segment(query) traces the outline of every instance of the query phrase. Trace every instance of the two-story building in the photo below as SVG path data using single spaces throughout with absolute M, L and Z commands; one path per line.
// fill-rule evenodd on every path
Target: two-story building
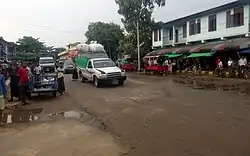
M 243 42 L 250 40 L 249 36 L 250 34 L 250 0 L 242 1 L 241 0 L 230 3 L 194 14 L 171 21 L 162 24 L 160 28 L 152 32 L 152 48 L 155 49 L 164 48 L 175 49 L 173 48 L 179 49 L 182 47 L 191 47 L 195 45 L 202 46 L 213 43 L 221 43 L 237 38 L 242 38 L 238 41 Z M 216 48 L 211 46 L 210 48 Z
M 13 42 L 8 42 L 1 37 L 0 38 L 0 60 L 9 60 L 11 57 L 16 55 L 16 44 Z

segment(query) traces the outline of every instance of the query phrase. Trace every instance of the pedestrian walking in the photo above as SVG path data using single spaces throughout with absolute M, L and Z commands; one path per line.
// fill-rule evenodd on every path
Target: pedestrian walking
M 18 69 L 18 73 L 16 74 L 19 76 L 19 80 L 20 94 L 20 98 L 22 102 L 22 105 L 26 105 L 30 103 L 27 103 L 26 98 L 26 96 L 30 95 L 28 94 L 29 80 L 29 69 L 28 69 L 26 64 L 22 64 L 24 65 L 22 67 Z
M 10 67 L 8 71 L 10 79 L 10 87 L 11 99 L 10 97 L 9 102 L 12 102 L 14 97 L 19 99 L 20 101 L 19 90 L 19 78 L 17 74 L 18 70 L 18 66 L 16 62 L 13 62 L 11 67 Z
M 61 66 L 57 68 L 57 72 L 58 76 L 57 80 L 58 84 L 58 92 L 62 95 L 65 90 L 64 78 L 63 69 Z
M 74 68 L 72 76 L 72 80 L 74 81 L 78 79 L 78 74 L 76 66 L 74 64 Z
M 3 125 L 3 111 L 5 107 L 5 101 L 7 93 L 6 85 L 5 83 L 5 79 L 3 75 L 1 73 L 0 75 L 0 125 Z M 3 69 L 1 68 L 0 68 L 1 70 Z

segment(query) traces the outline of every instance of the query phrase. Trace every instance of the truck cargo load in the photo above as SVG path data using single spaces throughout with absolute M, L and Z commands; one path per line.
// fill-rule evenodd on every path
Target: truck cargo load
M 81 44 L 77 45 L 78 52 L 78 56 L 76 60 L 76 64 L 78 68 L 86 68 L 89 59 L 100 58 L 108 58 L 108 56 L 104 48 L 104 46 L 95 42 L 90 43 L 92 44 Z

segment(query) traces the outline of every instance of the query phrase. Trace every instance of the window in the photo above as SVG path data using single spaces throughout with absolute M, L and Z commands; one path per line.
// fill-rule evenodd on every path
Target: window
M 195 20 L 193 20 L 189 22 L 189 35 L 192 36 L 190 35 L 195 35 Z
M 240 8 L 235 8 L 234 11 L 233 19 L 234 27 L 236 27 L 244 25 L 244 8 L 242 7 L 238 7 Z
M 187 24 L 183 25 L 183 38 L 186 38 L 187 36 L 187 25 L 185 25 Z
M 93 62 L 94 66 L 94 68 L 101 68 L 112 67 L 116 67 L 115 63 L 113 61 L 109 60 L 98 60 Z
M 159 33 L 158 37 L 159 35 L 159 41 L 161 41 L 161 35 L 162 37 L 161 33 L 161 30 L 158 31 Z
M 88 64 L 88 68 L 92 69 L 90 68 L 92 68 L 92 63 L 90 61 Z
M 158 40 L 158 31 L 156 29 L 154 32 L 154 42 L 157 42 Z
M 196 28 L 195 26 L 196 30 L 196 32 L 195 30 L 196 34 L 200 34 L 201 32 L 201 20 L 199 19 L 197 19 L 196 24 Z
M 173 28 L 170 28 L 169 31 L 169 40 L 173 40 Z
M 237 27 L 244 25 L 244 7 L 242 6 L 243 7 L 236 8 L 233 10 L 233 14 L 232 15 L 230 10 L 226 12 L 226 28 Z
M 216 31 L 217 27 L 216 14 L 214 15 L 212 15 L 208 17 L 208 30 L 209 32 Z
M 195 20 L 193 20 L 189 21 L 189 35 L 192 36 L 190 35 L 200 34 L 201 32 L 201 20 L 199 19 Z
M 228 28 L 232 27 L 232 22 L 233 24 L 232 19 L 231 11 L 227 11 L 226 14 L 226 28 Z

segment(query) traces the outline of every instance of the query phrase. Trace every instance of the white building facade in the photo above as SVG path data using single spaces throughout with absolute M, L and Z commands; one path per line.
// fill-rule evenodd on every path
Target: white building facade
M 195 14 L 168 22 L 162 25 L 159 29 L 152 32 L 152 47 L 156 48 L 168 46 L 172 46 L 173 47 L 181 45 L 190 45 L 198 43 L 204 43 L 217 40 L 223 40 L 231 38 L 244 37 L 249 37 L 250 33 L 250 0 L 247 2 L 242 2 L 238 1 L 230 3 Z

